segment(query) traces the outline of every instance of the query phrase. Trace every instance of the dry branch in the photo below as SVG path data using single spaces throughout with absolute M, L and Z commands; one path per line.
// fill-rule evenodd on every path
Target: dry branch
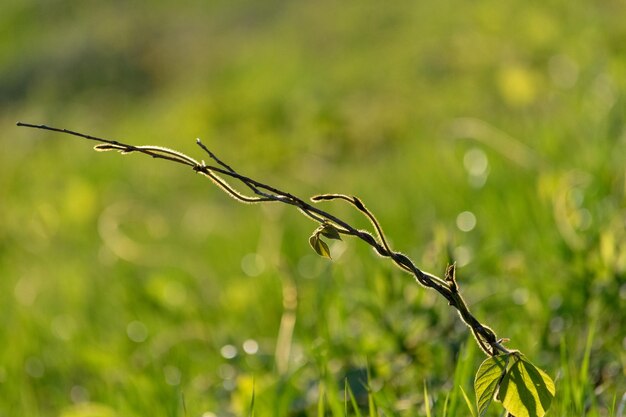
M 97 142 L 93 149 L 100 151 L 118 151 L 124 154 L 139 153 L 189 166 L 192 170 L 209 178 L 213 183 L 230 196 L 243 203 L 260 203 L 277 202 L 294 206 L 306 216 L 320 225 L 317 232 L 323 235 L 331 228 L 341 235 L 349 235 L 360 239 L 370 246 L 382 257 L 390 258 L 397 267 L 410 274 L 423 286 L 435 290 L 448 301 L 449 305 L 456 309 L 463 322 L 469 327 L 481 349 L 489 356 L 495 356 L 501 353 L 508 354 L 513 353 L 502 345 L 503 339 L 498 339 L 493 330 L 479 322 L 472 314 L 460 293 L 454 265 L 448 266 L 444 279 L 420 270 L 412 260 L 400 252 L 393 250 L 386 239 L 381 225 L 372 213 L 357 197 L 340 194 L 324 194 L 310 198 L 314 203 L 339 199 L 347 202 L 367 217 L 375 230 L 375 234 L 355 228 L 345 221 L 291 194 L 243 175 L 221 160 L 198 139 L 197 143 L 216 165 L 208 165 L 203 161 L 198 161 L 180 152 L 167 148 L 155 146 L 137 146 L 84 134 L 70 130 L 18 122 L 18 126 L 54 131 Z M 232 186 L 225 178 L 245 186 L 252 195 L 245 194 Z

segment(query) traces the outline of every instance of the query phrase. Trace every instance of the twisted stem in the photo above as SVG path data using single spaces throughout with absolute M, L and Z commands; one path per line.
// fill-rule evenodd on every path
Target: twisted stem
M 392 249 L 379 222 L 370 210 L 357 197 L 340 194 L 325 194 L 312 197 L 311 201 L 315 203 L 334 200 L 346 201 L 367 217 L 375 230 L 375 234 L 365 230 L 356 229 L 347 222 L 330 213 L 315 206 L 308 202 L 289 193 L 241 174 L 221 160 L 197 138 L 197 144 L 217 165 L 208 165 L 203 161 L 198 161 L 180 152 L 167 148 L 156 146 L 137 146 L 118 141 L 101 138 L 66 129 L 62 129 L 49 126 L 18 122 L 17 126 L 39 129 L 62 133 L 99 143 L 93 147 L 97 151 L 118 151 L 123 154 L 140 153 L 153 157 L 189 166 L 197 173 L 207 177 L 224 192 L 240 202 L 249 204 L 276 202 L 294 206 L 307 217 L 321 225 L 330 224 L 341 234 L 356 237 L 372 247 L 380 256 L 391 259 L 398 268 L 412 275 L 419 284 L 436 291 L 447 300 L 449 305 L 457 310 L 461 319 L 470 329 L 479 347 L 490 357 L 502 353 L 509 354 L 513 352 L 502 345 L 502 339 L 498 339 L 494 331 L 479 321 L 470 311 L 459 291 L 454 265 L 448 266 L 444 279 L 421 270 L 412 260 L 402 253 Z M 225 178 L 238 182 L 246 187 L 252 195 L 245 194 L 232 186 Z

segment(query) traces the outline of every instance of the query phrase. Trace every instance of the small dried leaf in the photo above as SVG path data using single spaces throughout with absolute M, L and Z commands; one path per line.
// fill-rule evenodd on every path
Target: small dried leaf
M 99 152 L 114 151 L 118 151 L 124 154 L 130 153 L 134 151 L 133 149 L 126 146 L 117 145 L 113 144 L 99 144 L 94 146 L 94 150 Z
M 326 194 L 321 194 L 323 195 L 316 195 L 312 197 L 311 198 L 312 201 L 317 202 L 325 200 L 331 200 L 335 198 L 334 196 Z
M 341 240 L 341 237 L 336 227 L 329 223 L 326 223 L 322 225 L 320 229 L 320 233 L 325 237 L 329 238 L 330 239 Z
M 454 282 L 456 277 L 456 262 L 452 264 L 448 265 L 445 272 L 445 277 L 446 281 L 450 282 Z
M 331 259 L 330 251 L 328 245 L 324 241 L 320 239 L 318 233 L 315 233 L 309 238 L 309 242 L 311 246 L 319 256 L 325 257 Z
M 99 144 L 94 146 L 94 150 L 100 152 L 102 152 L 114 150 L 119 150 L 119 148 L 109 144 Z
M 353 197 L 353 203 L 355 206 L 357 208 L 362 211 L 366 211 L 365 207 L 361 200 L 359 198 L 355 197 Z

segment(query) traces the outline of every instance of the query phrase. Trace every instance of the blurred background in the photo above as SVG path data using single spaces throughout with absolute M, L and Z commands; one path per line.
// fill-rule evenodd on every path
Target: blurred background
M 142 415 L 194 416 L 285 415 L 316 415 L 320 403 L 329 415 L 343 415 L 345 386 L 349 386 L 364 411 L 372 398 L 382 415 L 426 415 L 429 406 L 434 415 L 469 415 L 460 387 L 473 399 L 472 376 L 484 358 L 455 313 L 439 295 L 425 290 L 354 238 L 331 245 L 332 263 L 317 256 L 306 241 L 316 225 L 288 207 L 240 205 L 187 168 L 137 155 L 95 154 L 91 143 L 55 133 L 15 127 L 15 121 L 46 124 L 131 143 L 167 146 L 206 160 L 195 144 L 196 137 L 241 173 L 305 198 L 317 193 L 336 192 L 359 196 L 378 217 L 394 247 L 408 254 L 421 268 L 442 275 L 447 262 L 457 261 L 460 288 L 475 315 L 557 380 L 557 395 L 551 415 L 615 416 L 624 404 L 626 351 L 626 111 L 626 6 L 622 1 L 474 2 L 402 2 L 262 1 L 125 1 L 7 0 L 0 7 L 0 339 L 0 416 L 119 416 Z M 325 207 L 360 228 L 369 226 L 358 214 L 339 203 Z

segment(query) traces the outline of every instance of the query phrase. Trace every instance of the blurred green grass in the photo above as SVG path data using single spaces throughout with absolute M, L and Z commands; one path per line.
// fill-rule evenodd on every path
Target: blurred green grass
M 526 3 L 398 2 L 392 6 L 371 2 L 112 2 L 105 3 L 8 1 L 0 6 L 0 118 L 3 128 L 0 158 L 0 339 L 0 415 L 147 415 L 246 415 L 254 389 L 256 415 L 314 415 L 324 385 L 328 411 L 341 416 L 345 377 L 360 402 L 364 393 L 357 381 L 367 375 L 376 402 L 388 415 L 425 415 L 424 382 L 433 398 L 433 415 L 442 415 L 446 395 L 452 396 L 447 415 L 467 413 L 457 387 L 471 393 L 472 376 L 481 359 L 456 315 L 444 302 L 352 240 L 333 248 L 337 259 L 330 264 L 312 254 L 306 240 L 315 226 L 294 212 L 278 207 L 239 206 L 198 176 L 160 161 L 90 152 L 90 145 L 68 137 L 14 128 L 16 120 L 55 125 L 132 143 L 168 146 L 199 157 L 195 136 L 243 173 L 304 197 L 322 192 L 358 194 L 377 215 L 396 248 L 412 256 L 426 271 L 443 272 L 449 250 L 458 262 L 461 287 L 475 314 L 557 379 L 557 398 L 551 415 L 614 416 L 625 389 L 626 233 L 625 128 L 626 50 L 625 5 L 619 1 Z M 355 224 L 366 225 L 354 212 L 331 206 Z M 465 210 L 475 215 L 475 227 L 463 220 Z

